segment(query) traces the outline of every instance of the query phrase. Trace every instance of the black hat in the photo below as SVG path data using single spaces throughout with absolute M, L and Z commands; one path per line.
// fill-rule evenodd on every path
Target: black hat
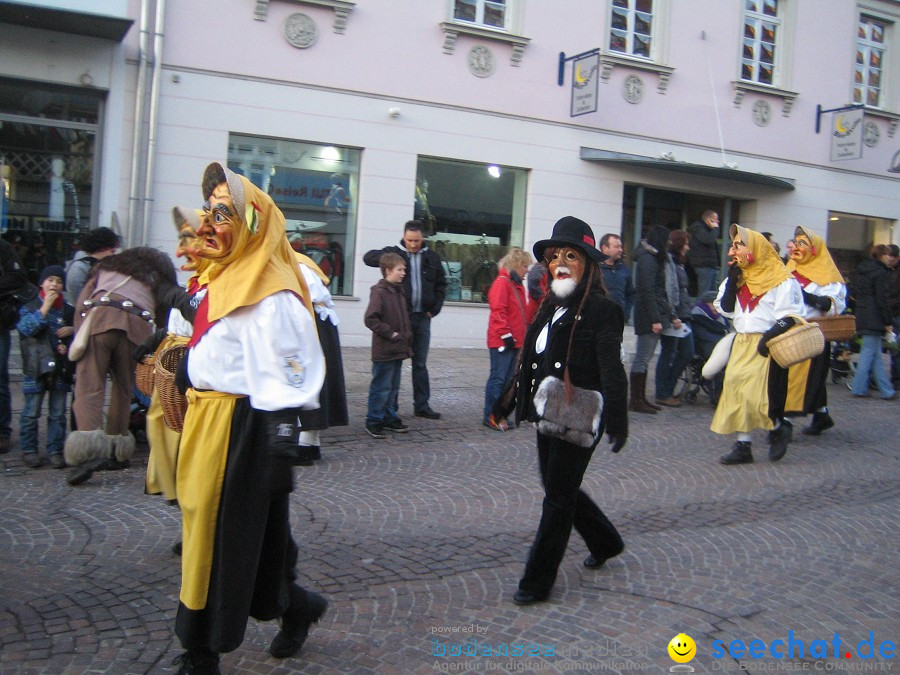
M 533 245 L 534 255 L 538 261 L 543 260 L 545 249 L 549 247 L 571 247 L 579 249 L 593 262 L 602 262 L 609 258 L 596 248 L 596 241 L 591 228 L 584 221 L 572 216 L 566 216 L 556 222 L 550 238 L 539 241 Z
M 66 276 L 64 268 L 58 265 L 51 265 L 44 268 L 40 274 L 38 284 L 41 285 L 48 277 L 55 276 L 63 280 L 63 286 L 65 289 L 65 280 Z

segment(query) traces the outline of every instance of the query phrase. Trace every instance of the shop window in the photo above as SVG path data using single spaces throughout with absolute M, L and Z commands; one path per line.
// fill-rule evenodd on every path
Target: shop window
M 352 292 L 352 263 L 356 228 L 360 149 L 309 142 L 231 134 L 229 138 L 228 166 L 268 193 L 285 215 L 287 235 L 293 248 L 311 257 L 331 279 L 329 290 L 334 295 L 346 295 Z
M 0 78 L 0 225 L 4 238 L 15 247 L 30 276 L 35 279 L 46 265 L 64 263 L 77 248 L 80 233 L 92 227 L 92 207 L 96 183 L 95 143 L 102 109 L 102 95 L 74 88 L 55 87 L 17 80 Z
M 423 222 L 429 245 L 440 255 L 448 281 L 446 301 L 486 302 L 487 291 L 497 272 L 497 261 L 513 246 L 522 246 L 524 238 L 524 218 L 528 171 L 511 167 L 420 157 L 418 161 L 413 217 Z

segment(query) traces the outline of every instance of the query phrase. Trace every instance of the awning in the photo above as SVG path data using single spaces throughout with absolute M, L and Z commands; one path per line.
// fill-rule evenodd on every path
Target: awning
M 580 159 L 614 165 L 624 165 L 629 167 L 651 169 L 670 172 L 681 173 L 767 186 L 787 190 L 795 190 L 795 179 L 786 178 L 739 170 L 725 166 L 717 167 L 672 160 L 662 159 L 582 147 L 580 151 Z
M 0 23 L 5 23 L 71 34 L 93 37 L 121 42 L 133 23 L 132 19 L 113 16 L 88 13 L 23 3 L 0 0 Z

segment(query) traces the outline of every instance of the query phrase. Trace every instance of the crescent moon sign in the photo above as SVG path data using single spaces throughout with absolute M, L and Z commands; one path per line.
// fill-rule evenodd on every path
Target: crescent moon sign
M 837 115 L 835 118 L 835 127 L 837 131 L 841 134 L 846 134 L 848 130 L 843 123 L 843 115 Z

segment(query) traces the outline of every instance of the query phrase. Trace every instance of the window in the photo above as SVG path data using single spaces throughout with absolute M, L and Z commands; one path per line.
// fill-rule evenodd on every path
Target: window
M 741 80 L 767 85 L 777 85 L 776 62 L 776 42 L 779 37 L 781 22 L 778 12 L 779 0 L 746 0 L 745 6 L 741 70 Z
M 285 215 L 287 235 L 293 248 L 311 257 L 331 280 L 329 290 L 334 295 L 345 295 L 352 291 L 352 266 L 345 263 L 353 260 L 356 223 L 360 157 L 359 149 L 309 142 L 229 134 L 228 167 L 247 178 L 270 195 Z
M 453 15 L 454 20 L 467 22 L 498 29 L 507 29 L 507 0 L 454 0 Z
M 441 258 L 448 283 L 446 301 L 486 302 L 487 291 L 497 272 L 496 262 L 513 246 L 522 246 L 524 239 L 525 198 L 528 171 L 504 166 L 420 157 L 417 166 L 417 175 L 412 216 L 424 223 L 428 244 Z
M 653 55 L 653 31 L 654 27 L 653 6 L 653 0 L 612 0 L 609 47 L 610 51 L 641 58 L 650 59 Z
M 887 27 L 885 23 L 873 18 L 861 15 L 859 19 L 857 30 L 857 43 L 853 93 L 853 102 L 876 107 L 881 107 L 882 78 L 886 46 L 886 33 Z

